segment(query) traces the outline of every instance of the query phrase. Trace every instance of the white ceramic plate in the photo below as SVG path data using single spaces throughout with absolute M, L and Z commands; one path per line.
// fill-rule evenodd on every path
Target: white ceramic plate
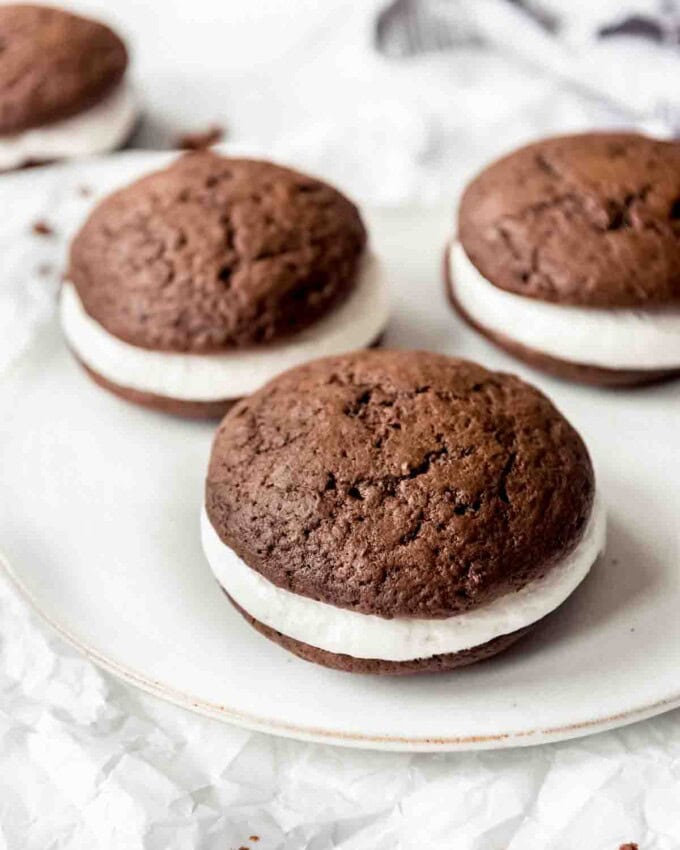
M 447 675 L 396 679 L 354 676 L 306 664 L 259 636 L 235 613 L 213 581 L 200 551 L 198 519 L 204 473 L 214 427 L 157 415 L 123 403 L 94 386 L 68 356 L 53 318 L 46 322 L 11 372 L 1 379 L 0 462 L 0 544 L 7 572 L 40 612 L 64 636 L 102 666 L 135 685 L 188 708 L 251 728 L 309 740 L 383 749 L 444 750 L 525 745 L 581 735 L 638 720 L 680 704 L 680 439 L 680 382 L 631 391 L 600 391 L 551 381 L 500 354 L 462 326 L 446 305 L 439 274 L 442 244 L 449 225 L 447 213 L 385 212 L 368 212 L 375 249 L 387 259 L 393 287 L 394 315 L 386 341 L 389 346 L 429 348 L 479 360 L 490 366 L 519 372 L 542 387 L 580 430 L 591 449 L 609 511 L 610 538 L 606 554 L 577 593 L 535 633 L 497 659 Z M 36 196 L 59 231 L 51 249 L 58 257 L 66 237 L 93 201 L 75 190 L 84 183 L 102 192 L 163 160 L 156 155 L 125 155 L 104 162 L 27 173 L 9 178 L 0 187 L 3 208 L 16 210 L 0 237 L 3 250 L 12 276 L 28 275 L 25 286 L 43 286 L 30 270 L 37 251 L 44 260 L 45 243 L 27 234 Z

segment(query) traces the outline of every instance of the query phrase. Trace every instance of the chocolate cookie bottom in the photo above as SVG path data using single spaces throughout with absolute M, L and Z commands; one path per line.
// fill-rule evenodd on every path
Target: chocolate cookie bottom
M 96 384 L 120 398 L 133 403 L 161 412 L 193 419 L 218 419 L 223 417 L 229 409 L 238 399 L 225 399 L 213 401 L 202 401 L 180 400 L 158 395 L 119 385 L 109 380 L 90 368 L 76 356 L 79 363 Z
M 648 369 L 644 370 L 612 369 L 562 360 L 526 346 L 500 333 L 492 331 L 479 324 L 465 311 L 456 298 L 450 272 L 449 247 L 444 251 L 444 278 L 447 296 L 451 305 L 465 322 L 497 347 L 534 368 L 565 380 L 603 387 L 632 386 L 647 384 L 670 379 L 680 376 L 680 369 Z
M 501 636 L 481 645 L 455 653 L 442 654 L 424 658 L 405 661 L 396 661 L 360 658 L 326 651 L 289 637 L 258 621 L 236 603 L 223 588 L 224 593 L 235 608 L 251 626 L 264 636 L 304 660 L 342 671 L 355 673 L 385 675 L 404 675 L 445 672 L 484 660 L 505 650 L 535 627 L 536 623 L 506 635 Z
M 79 363 L 96 384 L 124 400 L 161 412 L 192 419 L 221 419 L 240 398 L 217 400 L 213 401 L 179 400 L 119 385 L 106 378 L 85 364 L 76 353 L 72 352 Z M 382 332 L 368 348 L 374 348 L 379 347 L 383 336 Z

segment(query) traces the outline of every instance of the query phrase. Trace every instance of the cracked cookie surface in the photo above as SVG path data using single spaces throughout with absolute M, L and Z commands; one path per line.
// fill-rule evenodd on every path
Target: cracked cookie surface
M 96 208 L 75 239 L 71 248 L 69 279 L 74 283 L 86 311 L 112 334 L 132 344 L 154 350 L 209 352 L 267 343 L 303 329 L 335 306 L 353 287 L 367 239 L 357 208 L 337 190 L 318 180 L 267 162 L 225 158 L 210 151 L 186 154 L 166 169 L 148 176 L 107 198 Z
M 467 254 L 481 274 L 501 289 L 544 301 L 600 308 L 655 306 L 680 302 L 680 144 L 624 133 L 595 133 L 546 139 L 518 150 L 486 168 L 466 189 L 459 209 L 459 238 Z
M 35 5 L 9 4 L 0 6 L 0 134 L 10 134 L 69 117 L 93 105 L 107 95 L 122 78 L 127 66 L 127 51 L 121 39 L 104 24 L 54 8 Z
M 426 352 L 372 351 L 321 360 L 287 372 L 229 411 L 215 437 L 206 485 L 206 511 L 218 535 L 244 562 L 281 588 L 337 606 L 380 616 L 444 617 L 472 609 L 541 576 L 578 543 L 590 513 L 594 491 L 593 469 L 582 439 L 546 397 L 514 376 L 491 372 L 476 364 Z

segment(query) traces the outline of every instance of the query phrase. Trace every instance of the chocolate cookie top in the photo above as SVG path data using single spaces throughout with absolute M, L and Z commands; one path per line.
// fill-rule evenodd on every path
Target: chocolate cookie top
M 156 350 L 207 352 L 268 342 L 312 324 L 353 288 L 367 237 L 357 208 L 335 189 L 315 179 L 271 163 L 222 157 L 210 151 L 185 154 L 168 168 L 144 178 L 106 199 L 97 207 L 72 244 L 69 275 L 88 313 L 112 334 L 135 345 Z
M 488 167 L 469 185 L 462 198 L 459 214 L 459 238 L 470 259 L 483 275 L 499 288 L 540 300 L 573 305 L 607 308 L 663 305 L 680 299 L 680 143 L 659 141 L 633 134 L 603 133 L 552 138 L 524 147 Z
M 336 606 L 382 616 L 445 617 L 473 608 L 539 577 L 579 541 L 591 510 L 595 483 L 588 453 L 578 434 L 543 394 L 514 376 L 491 372 L 476 364 L 426 352 L 366 351 L 313 362 L 285 373 L 228 412 L 215 437 L 206 486 L 206 511 L 218 535 L 243 561 L 280 587 Z
M 127 66 L 127 52 L 121 39 L 105 25 L 55 8 L 32 5 L 0 5 L 0 134 L 10 134 L 69 117 L 91 106 L 104 97 L 122 78 Z

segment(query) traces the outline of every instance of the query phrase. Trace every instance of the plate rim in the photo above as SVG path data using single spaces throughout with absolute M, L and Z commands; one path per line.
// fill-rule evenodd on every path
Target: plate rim
M 479 735 L 413 736 L 372 734 L 359 731 L 344 731 L 311 724 L 306 725 L 270 717 L 220 704 L 195 696 L 117 660 L 106 650 L 96 648 L 79 631 L 76 621 L 67 624 L 57 611 L 49 614 L 49 604 L 45 607 L 21 576 L 22 570 L 13 568 L 6 554 L 0 549 L 0 575 L 5 575 L 18 594 L 52 630 L 96 665 L 123 681 L 153 696 L 192 712 L 246 729 L 302 741 L 361 749 L 401 752 L 451 752 L 471 750 L 478 751 L 539 745 L 578 738 L 635 723 L 680 707 L 680 681 L 669 696 L 635 705 L 624 710 L 555 727 L 525 728 Z M 113 157 L 118 161 L 157 163 L 182 155 L 178 151 L 134 150 L 107 156 L 92 157 L 77 163 L 75 167 L 106 168 Z M 75 163 L 59 163 L 40 169 L 42 174 L 51 178 L 57 173 L 70 172 Z M 372 204 L 372 208 L 388 215 L 412 211 L 413 207 L 397 207 Z M 224 153 L 244 156 L 245 152 L 227 145 Z M 18 365 L 31 347 L 30 344 L 9 370 Z M 13 177 L 25 178 L 25 173 L 20 172 Z M 258 154 L 249 149 L 250 156 Z
M 48 613 L 11 565 L 9 558 L 0 550 L 0 571 L 31 609 L 57 634 L 96 665 L 114 676 L 146 693 L 194 713 L 248 730 L 310 743 L 325 744 L 349 748 L 398 752 L 458 752 L 476 750 L 481 751 L 535 746 L 579 738 L 639 722 L 680 707 L 680 691 L 675 695 L 607 716 L 590 719 L 562 726 L 501 732 L 491 735 L 415 737 L 353 733 L 319 727 L 298 725 L 241 711 L 211 702 L 184 692 L 117 661 L 94 647 Z

